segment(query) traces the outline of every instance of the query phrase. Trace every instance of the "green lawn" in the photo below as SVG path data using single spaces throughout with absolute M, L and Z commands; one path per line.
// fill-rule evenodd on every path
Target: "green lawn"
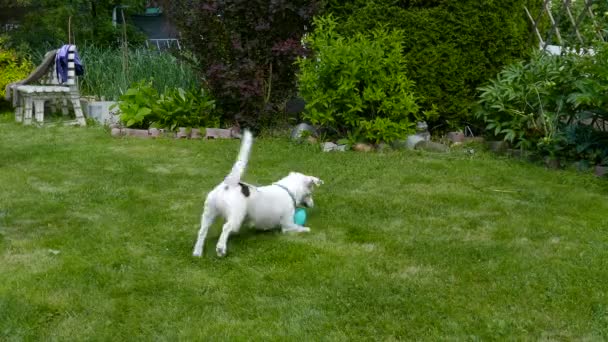
M 346 153 L 322 153 L 309 146 L 298 146 L 279 139 L 257 139 L 244 181 L 260 184 L 270 183 L 293 169 L 320 177 L 326 182 L 315 194 L 316 209 L 309 212 L 310 234 L 261 233 L 245 230 L 230 239 L 228 257 L 219 260 L 213 250 L 221 229 L 218 223 L 210 230 L 203 259 L 191 257 L 205 193 L 223 179 L 236 157 L 239 141 L 144 140 L 112 137 L 101 127 L 24 127 L 13 123 L 10 114 L 0 116 L 0 340 L 303 340 L 415 339 L 420 340 L 607 340 L 608 330 L 608 183 L 591 175 L 567 171 L 553 171 L 511 159 L 497 158 L 479 151 L 472 156 L 460 150 L 447 154 L 393 152 L 380 154 Z

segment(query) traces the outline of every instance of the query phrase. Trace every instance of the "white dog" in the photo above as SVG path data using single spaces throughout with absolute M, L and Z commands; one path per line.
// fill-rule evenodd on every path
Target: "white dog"
M 312 191 L 314 187 L 324 183 L 318 178 L 294 172 L 269 186 L 257 187 L 241 182 L 241 178 L 245 170 L 252 145 L 252 134 L 246 130 L 242 137 L 241 147 L 238 158 L 227 177 L 207 195 L 201 220 L 201 226 L 193 252 L 193 256 L 202 256 L 204 242 L 209 228 L 218 215 L 222 216 L 225 220 L 216 248 L 217 255 L 221 257 L 225 256 L 227 252 L 227 241 L 230 234 L 238 231 L 245 220 L 251 225 L 259 229 L 269 229 L 280 226 L 283 232 L 309 232 L 310 228 L 294 224 L 294 215 L 296 207 L 303 205 L 307 207 L 313 207 Z

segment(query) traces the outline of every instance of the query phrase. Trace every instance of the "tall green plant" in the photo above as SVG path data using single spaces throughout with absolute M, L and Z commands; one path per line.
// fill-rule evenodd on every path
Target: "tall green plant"
M 317 18 L 314 22 L 315 28 L 313 33 L 306 38 L 306 42 L 315 54 L 311 57 L 298 59 L 300 70 L 298 77 L 300 92 L 307 102 L 304 118 L 315 124 L 330 127 L 345 136 L 348 132 L 358 131 L 366 139 L 374 142 L 385 141 L 389 142 L 402 137 L 412 130 L 415 121 L 422 119 L 413 90 L 415 84 L 407 77 L 405 62 L 402 52 L 402 31 L 396 30 L 377 29 L 366 35 L 359 33 L 352 36 L 343 36 L 336 31 L 337 22 L 330 16 Z
M 142 49 L 131 49 L 127 55 L 128 73 L 123 73 L 123 61 L 121 51 L 116 48 L 105 48 L 93 46 L 83 46 L 78 48 L 86 71 L 84 76 L 79 79 L 82 94 L 101 97 L 102 96 L 109 100 L 115 100 L 128 89 L 132 83 L 143 79 L 152 79 L 151 85 L 160 93 L 164 92 L 165 88 L 182 88 L 186 89 L 199 87 L 198 77 L 193 67 L 169 53 L 159 52 Z
M 577 58 L 577 67 L 580 71 L 578 77 L 574 78 L 571 84 L 574 88 L 568 96 L 568 102 L 572 104 L 581 118 L 591 120 L 593 124 L 600 120 L 608 122 L 608 43 L 599 43 L 594 46 L 594 54 L 584 57 Z

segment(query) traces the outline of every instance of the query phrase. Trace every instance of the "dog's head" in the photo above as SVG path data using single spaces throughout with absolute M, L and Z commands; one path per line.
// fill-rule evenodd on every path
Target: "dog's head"
M 284 179 L 288 188 L 292 191 L 296 201 L 296 206 L 305 206 L 311 208 L 315 205 L 312 197 L 312 193 L 315 187 L 323 184 L 323 181 L 317 177 L 311 176 L 296 172 L 292 172 Z

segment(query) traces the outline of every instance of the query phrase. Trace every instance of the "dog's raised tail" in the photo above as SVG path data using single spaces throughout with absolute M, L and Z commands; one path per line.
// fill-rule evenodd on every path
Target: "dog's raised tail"
M 249 156 L 251 149 L 253 140 L 251 132 L 248 130 L 244 130 L 241 139 L 242 139 L 241 144 L 240 151 L 237 160 L 233 166 L 231 171 L 226 177 L 224 181 L 227 185 L 231 186 L 235 186 L 239 183 L 247 165 Z

